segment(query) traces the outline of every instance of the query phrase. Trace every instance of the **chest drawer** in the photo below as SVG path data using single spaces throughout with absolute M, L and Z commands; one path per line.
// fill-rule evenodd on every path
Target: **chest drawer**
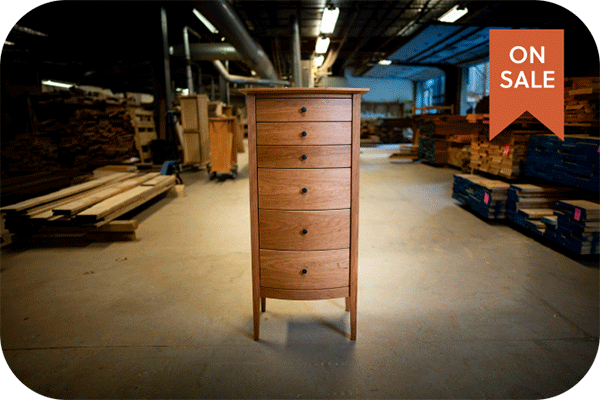
M 295 211 L 259 210 L 259 241 L 261 249 L 284 250 L 324 250 L 348 248 L 350 243 L 350 209 L 342 210 L 312 211 Z
M 256 122 L 281 121 L 281 122 L 300 121 L 352 121 L 352 99 L 322 98 L 296 98 L 274 99 L 264 98 L 256 100 Z
M 309 210 L 340 209 L 350 207 L 350 198 L 351 172 L 350 168 L 312 169 L 272 169 L 258 168 L 258 207 L 264 209 Z
M 271 123 L 256 123 L 256 137 L 257 145 L 322 145 L 351 144 L 351 122 L 293 122 L 287 123 L 273 122 Z
M 266 287 L 285 289 L 322 289 L 349 286 L 349 249 L 342 249 L 338 250 L 316 251 L 292 251 L 260 250 L 260 285 Z
M 351 148 L 349 144 L 342 146 L 257 146 L 257 163 L 259 168 L 338 168 L 351 166 Z

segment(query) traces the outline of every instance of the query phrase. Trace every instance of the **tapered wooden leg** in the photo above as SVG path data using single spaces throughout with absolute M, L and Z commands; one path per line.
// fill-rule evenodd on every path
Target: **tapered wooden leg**
M 253 313 L 254 335 L 254 340 L 259 340 L 260 320 L 260 312 L 261 300 L 260 296 L 254 294 L 253 299 Z
M 261 311 L 264 312 L 266 311 L 266 299 L 265 297 L 261 297 Z
M 349 299 L 350 307 L 350 318 L 351 332 L 350 339 L 352 340 L 356 340 L 357 322 L 357 307 L 356 296 L 352 296 L 346 299 Z
M 346 297 L 345 300 L 345 311 L 350 311 L 350 297 Z

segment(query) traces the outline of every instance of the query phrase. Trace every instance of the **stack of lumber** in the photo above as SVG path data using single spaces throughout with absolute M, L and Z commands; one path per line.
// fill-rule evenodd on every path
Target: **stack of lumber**
M 466 118 L 462 116 L 449 115 L 426 118 L 421 120 L 419 128 L 419 158 L 427 163 L 435 165 L 443 165 L 448 163 L 449 147 L 455 148 L 452 150 L 461 152 L 464 147 L 468 147 L 474 135 L 478 133 L 478 127 L 467 122 Z M 454 145 L 449 146 L 449 142 Z
M 395 153 L 391 154 L 389 158 L 394 159 L 407 159 L 416 160 L 418 157 L 418 148 L 415 146 L 411 144 L 399 144 L 399 151 Z
M 158 173 L 116 172 L 87 182 L 72 186 L 38 197 L 0 208 L 0 212 L 5 213 L 6 227 L 10 233 L 15 235 L 13 240 L 44 236 L 54 237 L 62 235 L 72 236 L 93 235 L 116 232 L 115 229 L 121 229 L 118 233 L 124 233 L 123 227 L 113 228 L 102 227 L 119 217 L 145 203 L 175 186 L 175 176 L 162 176 Z
M 600 86 L 598 77 L 582 77 L 578 78 L 565 78 L 565 124 L 580 125 L 578 124 L 598 126 L 600 117 L 599 108 L 599 98 Z
M 146 110 L 140 107 L 129 107 L 127 110 L 131 118 L 134 129 L 134 136 L 135 146 L 138 152 L 141 162 L 152 162 L 151 146 L 151 142 L 158 139 L 154 118 L 154 112 Z
M 468 122 L 473 123 L 478 123 L 489 124 L 489 113 L 484 113 L 480 114 L 476 113 L 477 114 L 467 114 L 466 118 Z
M 581 135 L 565 136 L 563 141 L 555 135 L 532 135 L 529 142 L 528 153 L 524 174 L 564 185 L 581 188 L 592 191 L 598 192 L 600 184 L 599 168 L 600 164 L 600 138 Z
M 470 167 L 472 171 L 478 171 L 487 173 L 508 179 L 515 179 L 522 175 L 527 155 L 527 148 L 530 135 L 532 131 L 526 130 L 513 130 L 507 129 L 490 141 L 488 129 L 483 129 L 478 136 L 476 136 L 471 144 L 471 150 Z
M 88 178 L 89 174 L 76 169 L 65 169 L 61 170 L 40 172 L 10 177 L 3 177 L 0 181 L 1 191 L 0 189 L 1 200 L 1 204 L 10 204 L 47 193 L 70 185 L 76 183 L 82 182 Z
M 540 221 L 544 217 L 552 216 L 554 212 L 554 207 L 560 200 L 577 198 L 581 196 L 580 191 L 569 187 L 544 185 L 522 184 L 513 184 L 508 188 L 507 209 L 507 219 L 539 235 L 543 235 L 546 225 Z
M 469 174 L 454 174 L 453 198 L 470 207 L 471 209 L 487 219 L 502 219 L 506 217 L 506 205 L 508 189 L 510 185 L 504 182 L 488 179 L 477 175 Z
M 578 254 L 599 254 L 600 220 L 600 205 L 596 203 L 584 200 L 564 200 L 558 202 L 553 216 L 542 217 L 541 222 L 547 225 L 543 236 L 558 244 Z

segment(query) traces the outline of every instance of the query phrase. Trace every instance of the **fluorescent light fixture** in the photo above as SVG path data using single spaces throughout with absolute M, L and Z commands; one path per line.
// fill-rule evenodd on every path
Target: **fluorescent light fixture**
M 392 63 L 392 61 L 390 60 L 380 60 L 378 63 L 378 64 L 383 65 L 391 65 Z
M 329 34 L 333 33 L 339 14 L 339 8 L 326 8 L 324 9 L 320 26 L 320 34 Z
M 217 28 L 208 21 L 199 11 L 194 8 L 193 12 L 200 21 L 214 34 L 218 33 L 218 32 Z
M 321 67 L 322 66 L 325 59 L 325 56 L 323 55 L 319 55 L 314 58 L 315 63 L 317 67 Z
M 66 88 L 70 88 L 75 85 L 74 84 L 70 84 L 58 82 L 50 80 L 42 80 L 42 84 L 44 85 L 57 87 Z
M 315 50 L 317 54 L 322 54 L 326 53 L 330 42 L 330 38 L 325 38 L 319 37 L 317 40 Z
M 8 41 L 5 40 L 4 44 L 7 45 L 14 45 L 15 43 Z
M 439 18 L 437 19 L 442 22 L 452 23 L 456 21 L 466 14 L 468 13 L 468 9 L 466 7 L 461 9 L 458 8 L 458 5 L 456 5 L 448 11 Z

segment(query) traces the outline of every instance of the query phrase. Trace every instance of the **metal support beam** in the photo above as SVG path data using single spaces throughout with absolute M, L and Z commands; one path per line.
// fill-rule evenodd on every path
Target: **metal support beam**
M 183 29 L 183 41 L 184 51 L 186 62 L 186 73 L 188 93 L 193 94 L 195 93 L 193 80 L 191 60 L 190 47 L 188 29 L 187 25 Z
M 300 41 L 299 22 L 297 12 L 292 18 L 291 25 L 292 23 L 292 35 L 291 40 L 292 46 L 292 52 L 291 56 L 292 62 L 292 72 L 293 82 L 295 87 L 302 87 L 302 79 L 301 72 L 302 74 L 301 62 L 300 45 Z

